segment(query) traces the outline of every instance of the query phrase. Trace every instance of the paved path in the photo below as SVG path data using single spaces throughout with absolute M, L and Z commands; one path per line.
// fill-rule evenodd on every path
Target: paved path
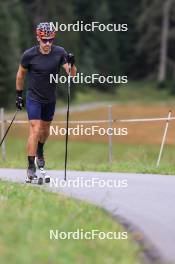
M 100 182 L 106 184 L 109 179 L 124 187 L 120 187 L 108 188 L 110 187 L 99 188 L 97 182 L 93 188 L 88 188 L 84 186 L 77 188 L 73 188 L 70 182 L 71 187 L 68 186 L 64 188 L 59 186 L 65 182 L 60 182 L 63 178 L 63 171 L 49 171 L 49 173 L 52 178 L 51 184 L 46 186 L 45 187 L 53 191 L 62 192 L 79 199 L 85 200 L 103 207 L 113 214 L 115 216 L 120 216 L 132 223 L 148 238 L 159 251 L 165 260 L 175 263 L 175 177 L 171 176 L 158 175 L 142 174 L 116 173 L 83 172 L 71 171 L 68 172 L 68 180 L 73 179 L 75 184 L 78 179 L 82 181 L 82 185 L 88 184 L 87 180 L 91 180 L 94 178 L 104 180 Z M 25 172 L 24 170 L 9 169 L 0 169 L 0 178 L 12 181 L 24 182 Z

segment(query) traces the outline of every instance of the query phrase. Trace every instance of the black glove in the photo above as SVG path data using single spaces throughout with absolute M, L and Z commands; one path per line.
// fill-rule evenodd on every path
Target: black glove
M 72 53 L 68 53 L 67 60 L 70 65 L 71 63 L 71 68 L 75 63 L 75 57 Z
M 22 95 L 22 90 L 20 91 L 17 90 L 16 93 L 16 107 L 20 110 L 22 110 L 22 107 L 24 107 L 24 101 Z

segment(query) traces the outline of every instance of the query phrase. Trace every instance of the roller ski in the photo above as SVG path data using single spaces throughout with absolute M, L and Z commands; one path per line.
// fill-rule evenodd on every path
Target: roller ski
M 37 168 L 38 168 L 40 173 L 40 177 L 38 179 L 38 183 L 39 181 L 41 185 L 42 184 L 45 182 L 45 183 L 49 183 L 50 182 L 50 178 L 47 174 L 47 173 L 44 168 L 45 164 L 45 162 L 44 157 L 36 157 L 35 160 L 35 164 Z

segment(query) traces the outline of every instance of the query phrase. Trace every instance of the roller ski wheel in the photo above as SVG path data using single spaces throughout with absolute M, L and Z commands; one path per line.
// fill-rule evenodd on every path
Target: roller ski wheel
M 50 183 L 50 178 L 51 177 L 47 176 L 45 178 L 45 183 Z
M 45 183 L 50 183 L 50 177 L 49 177 L 44 169 L 45 168 L 40 167 L 42 168 L 39 168 L 39 170 Z
M 32 179 L 28 178 L 28 175 L 25 180 L 25 183 L 32 183 Z
M 43 183 L 43 178 L 41 177 L 39 178 L 38 179 L 38 185 L 42 185 Z

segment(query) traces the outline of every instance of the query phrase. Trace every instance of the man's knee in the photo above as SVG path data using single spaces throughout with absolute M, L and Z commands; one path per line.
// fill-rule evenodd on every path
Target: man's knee
M 40 135 L 41 135 L 45 137 L 49 136 L 50 126 L 50 122 L 42 122 L 44 121 L 41 122 Z
M 40 122 L 36 121 L 30 121 L 30 131 L 33 136 L 39 136 L 40 135 L 41 127 Z

